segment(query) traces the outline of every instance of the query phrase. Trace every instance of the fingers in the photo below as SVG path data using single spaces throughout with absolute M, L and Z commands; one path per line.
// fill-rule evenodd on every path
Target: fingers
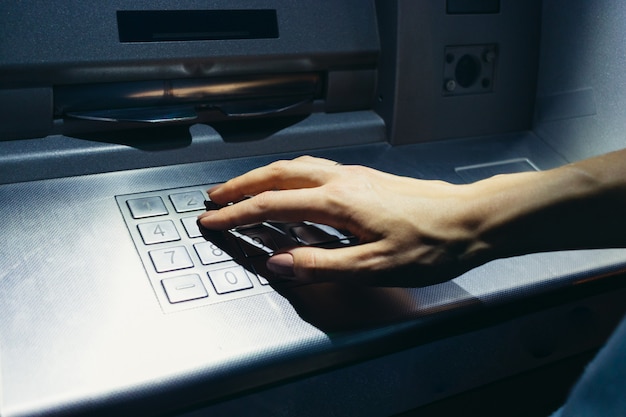
M 340 165 L 338 162 L 324 158 L 310 156 L 308 155 L 304 155 L 294 159 L 294 161 L 299 161 L 314 164 L 332 166 Z
M 258 223 L 269 220 L 287 222 L 307 220 L 332 226 L 341 229 L 347 228 L 345 218 L 346 214 L 335 204 L 326 203 L 328 197 L 324 192 L 323 187 L 314 189 L 303 189 L 276 191 L 267 191 L 235 204 L 201 214 L 199 220 L 203 227 L 213 230 L 223 230 L 233 228 L 237 226 Z
M 337 249 L 326 249 L 314 247 L 298 247 L 285 252 L 276 254 L 269 258 L 266 263 L 267 268 L 276 275 L 306 283 L 334 281 L 343 283 L 405 287 L 421 287 L 441 283 L 458 276 L 470 269 L 457 264 L 441 265 L 426 265 L 415 262 L 406 263 L 397 261 L 397 257 L 392 253 L 381 250 L 385 245 L 380 242 L 373 242 Z
M 247 196 L 259 194 L 264 191 L 301 188 L 309 188 L 321 185 L 328 180 L 330 173 L 329 168 L 336 166 L 336 162 L 325 159 L 306 156 L 289 161 L 277 161 L 264 167 L 258 168 L 215 187 L 208 191 L 211 200 L 222 205 L 232 202 L 240 201 Z
M 378 249 L 376 242 L 336 249 L 325 249 L 314 247 L 298 247 L 285 252 L 276 254 L 268 259 L 267 264 L 268 269 L 278 275 L 292 278 L 305 282 L 337 281 L 352 282 L 358 279 L 360 283 L 370 278 L 378 272 L 388 267 L 386 259 Z

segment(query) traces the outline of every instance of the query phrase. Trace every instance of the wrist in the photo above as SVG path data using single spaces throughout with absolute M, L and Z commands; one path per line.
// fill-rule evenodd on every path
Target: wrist
M 605 184 L 599 176 L 574 164 L 570 164 L 556 169 L 496 176 L 470 185 L 476 198 L 471 208 L 477 226 L 475 231 L 476 241 L 481 243 L 480 257 L 488 260 L 545 251 L 599 247 L 610 243 L 604 242 L 602 236 L 610 234 L 610 228 L 615 226 L 614 216 L 603 200 L 606 199 Z
M 469 185 L 469 193 L 473 196 L 467 207 L 467 218 L 472 219 L 467 223 L 473 225 L 472 236 L 472 244 L 468 246 L 468 254 L 475 263 L 480 264 L 495 259 L 509 257 L 549 249 L 541 246 L 542 239 L 546 244 L 545 233 L 548 233 L 546 221 L 554 214 L 554 207 L 559 206 L 559 200 L 569 198 L 559 192 L 568 188 L 566 177 L 555 171 L 537 171 L 495 176 Z

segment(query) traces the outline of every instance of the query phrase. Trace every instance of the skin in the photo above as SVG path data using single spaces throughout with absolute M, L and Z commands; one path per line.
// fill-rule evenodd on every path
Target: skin
M 409 284 L 419 286 L 448 280 L 490 260 L 541 251 L 626 246 L 626 149 L 550 170 L 497 176 L 471 184 L 461 185 L 397 176 L 361 166 L 345 166 L 329 160 L 305 156 L 289 161 L 279 161 L 246 173 L 208 191 L 210 199 L 219 204 L 238 203 L 204 213 L 198 219 L 208 229 L 221 230 L 268 220 L 281 221 L 308 220 L 351 231 L 362 242 L 356 246 L 337 249 L 297 247 L 269 258 L 267 265 L 269 269 L 281 275 L 304 281 L 326 281 L 379 282 L 399 274 L 409 280 Z

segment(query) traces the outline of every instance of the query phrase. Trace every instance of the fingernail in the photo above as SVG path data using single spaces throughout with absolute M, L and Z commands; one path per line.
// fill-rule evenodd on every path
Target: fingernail
M 286 277 L 295 277 L 294 268 L 294 261 L 293 257 L 290 253 L 286 252 L 273 255 L 267 260 L 266 264 L 268 269 L 272 272 L 278 275 Z
M 213 192 L 218 189 L 223 185 L 221 184 L 217 184 L 219 185 L 215 185 L 211 187 L 207 190 L 207 194 L 209 194 L 209 195 Z
M 212 210 L 210 211 L 204 212 L 198 216 L 198 220 L 208 219 L 209 218 L 213 216 L 218 212 L 214 210 Z

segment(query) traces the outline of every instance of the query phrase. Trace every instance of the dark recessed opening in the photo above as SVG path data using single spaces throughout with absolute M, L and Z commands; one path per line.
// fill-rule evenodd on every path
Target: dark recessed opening
M 460 86 L 464 88 L 468 88 L 472 86 L 478 79 L 480 75 L 481 71 L 481 65 L 480 61 L 477 57 L 470 55 L 463 55 L 459 60 L 456 66 L 455 71 L 455 77 L 456 81 Z

